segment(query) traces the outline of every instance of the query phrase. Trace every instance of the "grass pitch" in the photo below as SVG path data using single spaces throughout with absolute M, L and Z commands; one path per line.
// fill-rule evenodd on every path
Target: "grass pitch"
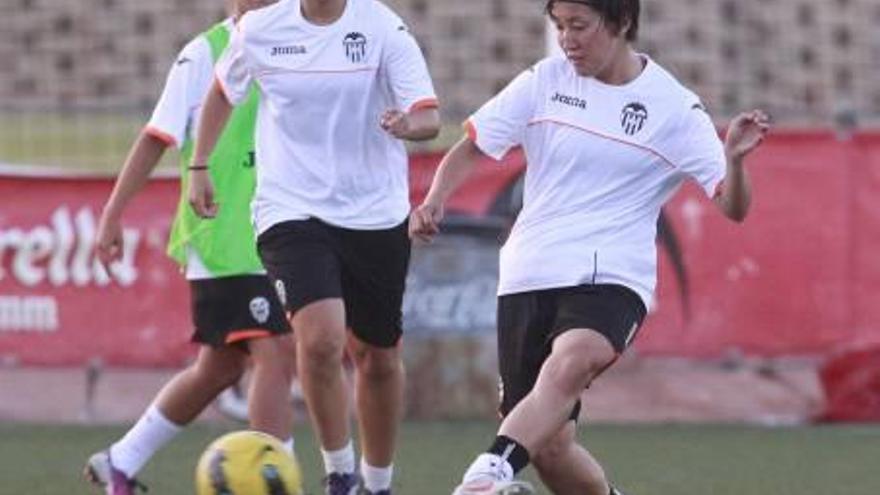
M 604 464 L 612 479 L 631 495 L 875 495 L 880 493 L 880 426 L 803 427 L 770 429 L 740 426 L 588 426 L 581 429 L 582 440 Z M 0 494 L 65 495 L 96 493 L 80 480 L 80 468 L 89 454 L 103 447 L 123 433 L 123 427 L 41 426 L 0 423 Z M 400 495 L 448 495 L 472 457 L 491 441 L 495 424 L 488 422 L 407 423 L 402 431 L 397 466 L 396 493 Z M 193 494 L 192 474 L 200 451 L 215 438 L 231 429 L 226 426 L 200 424 L 187 430 L 149 464 L 140 477 L 149 485 L 151 494 L 176 495 Z M 302 427 L 297 433 L 297 448 L 306 480 L 306 493 L 320 495 L 320 460 L 312 432 Z

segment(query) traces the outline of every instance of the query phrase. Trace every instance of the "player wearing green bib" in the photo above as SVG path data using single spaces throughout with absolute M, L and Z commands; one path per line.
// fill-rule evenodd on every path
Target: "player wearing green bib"
M 181 156 L 181 194 L 168 245 L 168 253 L 180 264 L 190 284 L 194 330 L 192 340 L 202 345 L 195 363 L 169 380 L 137 423 L 123 437 L 107 449 L 90 457 L 85 469 L 86 477 L 111 495 L 132 494 L 140 484 L 134 477 L 152 456 L 207 407 L 222 390 L 237 382 L 244 370 L 248 356 L 254 358 L 249 401 L 250 427 L 279 437 L 293 453 L 291 406 L 288 399 L 293 356 L 290 328 L 281 305 L 257 255 L 248 207 L 255 188 L 254 133 L 257 109 L 257 91 L 251 87 L 246 104 L 236 109 L 209 160 L 225 165 L 212 170 L 219 200 L 225 204 L 224 213 L 209 221 L 194 216 L 186 198 L 187 170 L 194 146 L 190 133 L 197 128 L 197 120 L 202 101 L 213 80 L 213 67 L 227 45 L 234 20 L 248 10 L 272 3 L 266 0 L 235 0 L 232 7 L 233 17 L 200 34 L 183 49 L 170 70 L 164 91 L 151 119 L 135 143 L 103 211 L 96 240 L 97 257 L 107 266 L 122 253 L 121 217 L 125 207 L 146 182 L 168 145 L 179 148 Z

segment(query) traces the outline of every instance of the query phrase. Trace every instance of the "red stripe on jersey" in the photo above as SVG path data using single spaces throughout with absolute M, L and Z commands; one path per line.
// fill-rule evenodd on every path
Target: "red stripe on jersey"
M 176 147 L 177 145 L 176 139 L 172 136 L 162 131 L 157 128 L 150 126 L 144 127 L 144 133 L 161 141 L 167 146 L 171 146 Z
M 313 70 L 291 69 L 278 69 L 266 70 L 256 73 L 257 77 L 268 75 L 273 75 L 286 73 L 319 74 L 341 74 L 363 72 L 376 71 L 378 67 L 363 67 L 365 68 L 347 69 L 343 69 L 335 70 L 331 69 L 323 70 Z
M 528 123 L 529 126 L 545 123 L 554 123 L 563 126 L 568 127 L 605 139 L 640 149 L 658 157 L 669 169 L 676 170 L 680 169 L 674 163 L 663 155 L 658 151 L 652 148 L 640 144 L 627 141 L 589 129 L 565 122 L 552 119 L 539 119 Z

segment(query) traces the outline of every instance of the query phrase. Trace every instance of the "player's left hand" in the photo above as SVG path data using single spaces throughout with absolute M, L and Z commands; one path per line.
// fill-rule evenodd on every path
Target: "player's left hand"
M 119 260 L 122 256 L 124 239 L 122 232 L 122 228 L 119 221 L 107 213 L 106 209 L 101 216 L 94 242 L 95 251 L 97 258 L 104 268 L 108 270 L 112 263 Z
M 761 110 L 756 109 L 752 111 L 739 114 L 732 120 L 729 126 L 725 143 L 725 150 L 728 156 L 735 159 L 742 159 L 761 144 L 770 129 L 770 119 L 768 115 Z
M 442 205 L 426 202 L 412 210 L 409 221 L 409 235 L 412 240 L 424 243 L 430 243 L 439 231 L 439 225 L 444 215 L 444 209 Z
M 397 138 L 402 139 L 406 138 L 408 136 L 410 129 L 410 123 L 407 113 L 394 109 L 389 109 L 383 113 L 380 119 L 380 126 L 387 132 Z
M 202 169 L 200 170 L 194 170 L 189 172 L 189 188 L 188 195 L 190 204 L 197 216 L 204 218 L 212 218 L 216 217 L 219 207 L 214 198 L 214 190 L 212 182 L 207 170 Z

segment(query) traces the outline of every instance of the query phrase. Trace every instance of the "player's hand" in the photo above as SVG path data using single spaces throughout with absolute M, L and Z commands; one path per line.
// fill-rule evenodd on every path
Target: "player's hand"
M 770 128 L 770 119 L 768 115 L 761 110 L 754 110 L 737 115 L 729 125 L 725 142 L 725 151 L 729 157 L 740 160 L 759 146 L 763 141 Z
M 439 231 L 439 225 L 444 215 L 443 207 L 440 205 L 426 202 L 416 208 L 411 212 L 409 224 L 409 234 L 411 239 L 427 243 L 430 243 L 433 238 Z
M 100 219 L 95 240 L 95 251 L 98 259 L 105 269 L 109 269 L 110 264 L 120 259 L 123 251 L 123 242 L 122 229 L 119 221 L 111 218 L 105 212 Z
M 214 200 L 214 191 L 210 176 L 207 170 L 193 170 L 189 172 L 189 188 L 188 195 L 190 204 L 196 214 L 202 218 L 214 218 L 217 214 L 219 206 Z
M 399 139 L 405 139 L 409 134 L 411 128 L 409 119 L 407 114 L 399 110 L 391 109 L 384 112 L 380 120 L 380 125 L 386 132 Z

